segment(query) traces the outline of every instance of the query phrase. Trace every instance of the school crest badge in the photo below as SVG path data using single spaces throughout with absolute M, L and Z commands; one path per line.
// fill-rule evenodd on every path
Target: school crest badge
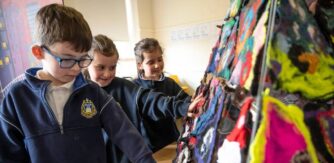
M 88 119 L 89 119 L 96 115 L 97 111 L 93 102 L 90 100 L 86 98 L 87 99 L 83 100 L 81 107 L 81 115 Z

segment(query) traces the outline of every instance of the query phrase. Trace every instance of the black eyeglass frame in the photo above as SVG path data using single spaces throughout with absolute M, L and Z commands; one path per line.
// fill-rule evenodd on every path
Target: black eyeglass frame
M 71 68 L 77 63 L 80 68 L 84 68 L 88 67 L 91 63 L 93 59 L 92 57 L 88 55 L 89 54 L 83 56 L 82 58 L 78 59 L 68 59 L 62 58 L 52 53 L 48 47 L 44 45 L 41 45 L 41 48 L 45 50 L 48 54 L 55 58 L 56 60 L 59 64 L 60 68 L 66 69 L 70 69 Z M 63 64 L 66 63 L 68 64 Z

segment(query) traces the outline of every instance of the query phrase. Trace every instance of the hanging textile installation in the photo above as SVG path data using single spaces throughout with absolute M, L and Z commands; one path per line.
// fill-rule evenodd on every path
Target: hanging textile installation
M 277 162 L 334 162 L 334 0 L 231 0 L 229 10 L 219 30 L 219 35 L 210 55 L 209 62 L 200 85 L 196 91 L 196 95 L 203 94 L 205 99 L 196 106 L 196 118 L 186 120 L 183 131 L 177 143 L 177 153 L 174 163 L 187 163 L 191 162 L 206 163 L 218 163 L 264 162 L 268 163 Z

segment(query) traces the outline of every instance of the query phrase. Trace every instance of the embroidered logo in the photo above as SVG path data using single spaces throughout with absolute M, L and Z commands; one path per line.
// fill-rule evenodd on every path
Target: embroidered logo
M 81 106 L 81 115 L 85 117 L 86 118 L 90 119 L 91 118 L 97 114 L 97 110 L 96 110 L 95 106 L 92 101 L 86 98 L 87 99 L 83 100 L 83 102 Z

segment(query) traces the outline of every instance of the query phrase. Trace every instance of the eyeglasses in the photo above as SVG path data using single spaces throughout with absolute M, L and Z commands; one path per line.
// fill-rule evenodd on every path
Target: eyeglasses
M 89 66 L 93 59 L 88 55 L 88 54 L 79 59 L 67 59 L 61 58 L 52 53 L 47 46 L 43 45 L 42 44 L 41 48 L 45 49 L 47 53 L 54 57 L 59 64 L 60 67 L 65 69 L 69 69 L 71 68 L 77 63 L 80 68 L 85 68 Z

